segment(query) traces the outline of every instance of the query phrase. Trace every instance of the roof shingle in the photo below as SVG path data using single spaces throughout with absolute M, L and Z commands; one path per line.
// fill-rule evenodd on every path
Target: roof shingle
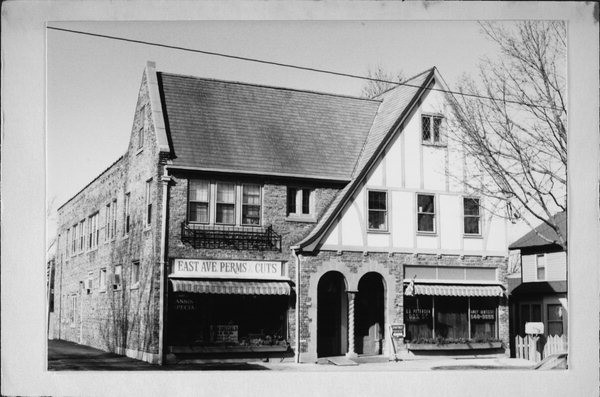
M 217 169 L 266 174 L 281 174 L 344 180 L 350 180 L 358 158 L 381 101 L 305 91 L 207 79 L 163 73 L 159 73 L 159 77 L 166 117 L 174 155 L 173 166 L 188 167 L 202 169 Z

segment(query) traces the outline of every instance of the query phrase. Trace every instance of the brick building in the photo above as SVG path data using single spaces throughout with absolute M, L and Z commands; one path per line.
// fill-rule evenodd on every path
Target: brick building
M 508 342 L 508 318 L 505 295 L 507 254 L 504 222 L 485 210 L 498 204 L 466 194 L 458 177 L 469 177 L 463 153 L 451 143 L 444 96 L 428 88 L 444 86 L 435 68 L 426 71 L 375 99 L 369 99 L 160 73 L 149 61 L 142 78 L 129 145 L 124 155 L 59 209 L 53 336 L 157 363 L 189 360 L 257 356 L 295 356 L 298 361 L 313 361 L 322 356 L 366 354 L 411 355 L 426 349 L 466 349 L 503 354 Z

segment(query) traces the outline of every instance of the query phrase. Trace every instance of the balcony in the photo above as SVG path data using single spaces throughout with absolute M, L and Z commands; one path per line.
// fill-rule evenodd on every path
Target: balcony
M 191 224 L 184 222 L 181 225 L 181 238 L 182 242 L 189 244 L 193 247 L 199 249 L 223 249 L 246 250 L 269 251 L 276 251 L 281 252 L 281 235 L 277 234 L 270 225 L 265 228 L 261 227 L 216 226 L 212 225 Z

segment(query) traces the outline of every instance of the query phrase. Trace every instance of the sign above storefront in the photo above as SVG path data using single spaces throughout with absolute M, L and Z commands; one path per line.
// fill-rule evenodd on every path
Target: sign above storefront
M 230 260 L 200 259 L 174 259 L 171 275 L 173 277 L 206 278 L 231 278 L 254 279 L 267 279 L 271 280 L 278 279 L 286 279 L 284 271 L 284 263 L 277 261 L 252 261 Z

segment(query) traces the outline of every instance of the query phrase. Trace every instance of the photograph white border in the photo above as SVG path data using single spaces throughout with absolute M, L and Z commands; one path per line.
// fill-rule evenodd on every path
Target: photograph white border
M 596 3 L 514 2 L 309 2 L 233 2 L 63 1 L 15 1 L 2 4 L 2 272 L 1 289 L 2 395 L 346 395 L 545 395 L 598 395 L 599 329 L 598 263 L 600 246 L 598 195 L 599 168 L 598 99 L 598 9 Z M 559 19 L 568 20 L 568 77 L 569 107 L 568 115 L 569 271 L 569 371 L 506 371 L 350 372 L 277 372 L 261 371 L 239 372 L 156 371 L 118 372 L 46 372 L 45 286 L 45 59 L 46 37 L 45 24 L 50 21 L 119 20 L 207 20 L 311 19 L 330 20 L 398 20 Z

